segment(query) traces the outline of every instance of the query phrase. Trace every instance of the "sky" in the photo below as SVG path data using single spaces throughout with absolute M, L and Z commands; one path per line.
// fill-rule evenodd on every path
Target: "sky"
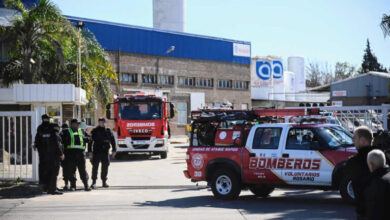
M 389 69 L 390 65 L 390 37 L 385 38 L 379 25 L 383 14 L 390 14 L 390 0 L 240 0 L 186 0 L 185 12 L 186 32 L 191 33 L 251 42 L 252 57 L 270 55 L 281 56 L 286 62 L 287 56 L 305 56 L 306 62 L 314 62 L 324 65 L 333 65 L 337 62 L 347 62 L 359 68 L 362 60 L 367 38 L 370 40 L 371 47 L 379 62 Z M 65 15 L 75 16 L 128 24 L 149 27 L 153 27 L 153 0 L 53 0 Z

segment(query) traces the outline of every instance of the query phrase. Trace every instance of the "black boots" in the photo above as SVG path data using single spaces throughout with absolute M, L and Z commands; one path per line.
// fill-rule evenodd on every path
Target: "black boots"
M 92 184 L 90 188 L 93 189 L 97 188 L 96 187 L 96 180 L 93 180 Z
M 68 181 L 64 181 L 65 183 L 65 184 L 63 188 L 64 191 L 68 191 L 69 190 Z
M 109 186 L 106 181 L 103 181 L 102 187 L 103 186 L 104 188 L 108 188 Z
M 76 184 L 75 183 L 71 183 L 70 190 L 71 191 L 76 191 Z

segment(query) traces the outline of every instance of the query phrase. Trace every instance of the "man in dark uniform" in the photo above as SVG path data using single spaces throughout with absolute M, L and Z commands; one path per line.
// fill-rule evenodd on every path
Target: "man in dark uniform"
M 380 150 L 377 149 L 370 152 L 367 157 L 367 163 L 369 168 L 371 172 L 370 180 L 368 186 L 366 187 L 364 196 L 365 202 L 365 219 L 386 220 L 390 220 L 390 210 L 388 207 L 390 203 L 390 173 L 387 165 L 386 164 L 386 158 L 384 153 Z
M 351 177 L 352 185 L 355 197 L 355 203 L 357 215 L 357 219 L 362 219 L 365 215 L 364 191 L 369 181 L 370 172 L 367 163 L 367 157 L 368 153 L 372 150 L 372 145 L 373 135 L 371 130 L 368 127 L 362 126 L 355 129 L 353 138 L 354 144 L 358 152 L 355 156 L 351 157 L 347 162 L 345 169 L 345 175 Z
M 48 138 L 47 158 L 46 163 L 47 167 L 48 189 L 48 193 L 54 195 L 59 195 L 63 193 L 59 191 L 57 189 L 57 178 L 59 171 L 60 165 L 60 161 L 64 159 L 63 148 L 59 134 L 59 132 L 60 128 L 59 128 L 58 124 L 51 124 L 52 128 L 51 131 L 51 135 L 49 139 Z
M 66 162 L 66 176 L 69 180 L 71 184 L 70 188 L 71 192 L 76 190 L 76 168 L 78 169 L 81 179 L 84 185 L 84 191 L 90 191 L 88 184 L 88 174 L 86 170 L 85 149 L 86 144 L 89 142 L 89 138 L 82 130 L 79 126 L 77 119 L 72 119 L 70 128 L 68 130 L 64 130 L 61 137 L 65 148 L 67 149 Z
M 101 170 L 101 178 L 103 183 L 102 187 L 109 187 L 107 183 L 107 179 L 108 169 L 110 163 L 109 154 L 110 144 L 112 148 L 112 156 L 115 157 L 116 152 L 116 148 L 115 139 L 111 130 L 105 127 L 105 118 L 99 118 L 98 122 L 98 126 L 92 130 L 91 135 L 92 133 L 92 149 L 90 144 L 88 150 L 90 158 L 92 158 L 92 166 L 93 164 L 92 173 L 92 183 L 91 187 L 92 189 L 96 187 L 96 182 L 99 164 L 101 162 L 102 165 Z
M 38 149 L 39 159 L 39 183 L 45 192 L 47 189 L 47 165 L 45 164 L 47 156 L 47 148 L 48 138 L 50 138 L 51 129 L 50 122 L 49 123 L 50 118 L 47 114 L 43 114 L 45 115 L 42 115 L 42 124 L 38 126 L 36 136 L 35 135 L 34 148 Z
M 64 183 L 64 185 L 63 190 L 65 191 L 69 190 L 69 178 L 67 177 L 67 173 L 66 168 L 67 170 L 66 160 L 62 160 L 61 162 L 62 172 Z M 62 129 L 60 133 L 60 137 L 62 137 L 64 131 L 68 130 L 69 126 L 65 123 L 61 126 Z M 66 156 L 68 151 L 66 147 L 63 147 L 63 151 L 65 158 L 68 157 Z

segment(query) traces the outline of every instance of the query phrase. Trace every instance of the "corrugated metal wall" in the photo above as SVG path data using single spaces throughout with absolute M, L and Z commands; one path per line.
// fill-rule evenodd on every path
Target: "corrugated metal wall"
M 171 46 L 175 46 L 175 50 L 167 55 L 173 57 L 208 60 L 235 63 L 250 64 L 250 57 L 243 57 L 233 56 L 233 42 L 243 44 L 250 45 L 250 42 L 237 41 L 189 34 L 185 33 L 178 33 L 166 31 L 159 31 L 154 29 L 127 25 L 94 20 L 67 16 L 70 21 L 74 23 L 80 20 L 84 21 L 86 28 L 93 32 L 100 43 L 105 50 L 117 51 L 120 47 L 121 51 L 126 52 L 162 56 Z
M 353 79 L 331 84 L 331 91 L 335 91 L 346 90 L 347 92 L 347 97 L 363 97 L 367 96 L 367 89 L 369 89 L 369 96 L 389 96 L 389 78 L 373 75 L 364 75 Z

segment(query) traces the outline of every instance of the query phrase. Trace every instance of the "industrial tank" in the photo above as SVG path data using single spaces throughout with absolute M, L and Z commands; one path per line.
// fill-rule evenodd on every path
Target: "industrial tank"
M 298 56 L 290 56 L 292 57 L 288 57 L 288 71 L 293 72 L 295 75 L 294 85 L 295 93 L 303 92 L 306 90 L 306 86 L 305 81 L 306 81 L 305 74 L 304 57 Z M 300 100 L 299 95 L 296 95 L 296 100 Z
M 284 71 L 283 62 L 281 57 L 270 57 L 271 60 L 272 58 L 272 68 L 273 88 L 273 99 L 276 100 L 285 100 L 285 90 L 284 75 Z
M 155 28 L 174 31 L 183 32 L 185 31 L 185 0 L 153 0 L 153 27 Z
M 285 95 L 286 101 L 294 101 L 295 99 L 295 75 L 294 73 L 289 71 L 285 71 L 284 73 L 284 77 L 285 93 L 286 93 Z
M 254 57 L 253 59 L 252 57 L 251 68 L 251 93 L 252 99 L 268 100 L 268 99 L 272 100 L 273 98 L 273 89 L 272 66 L 272 61 L 273 60 L 268 57 Z

